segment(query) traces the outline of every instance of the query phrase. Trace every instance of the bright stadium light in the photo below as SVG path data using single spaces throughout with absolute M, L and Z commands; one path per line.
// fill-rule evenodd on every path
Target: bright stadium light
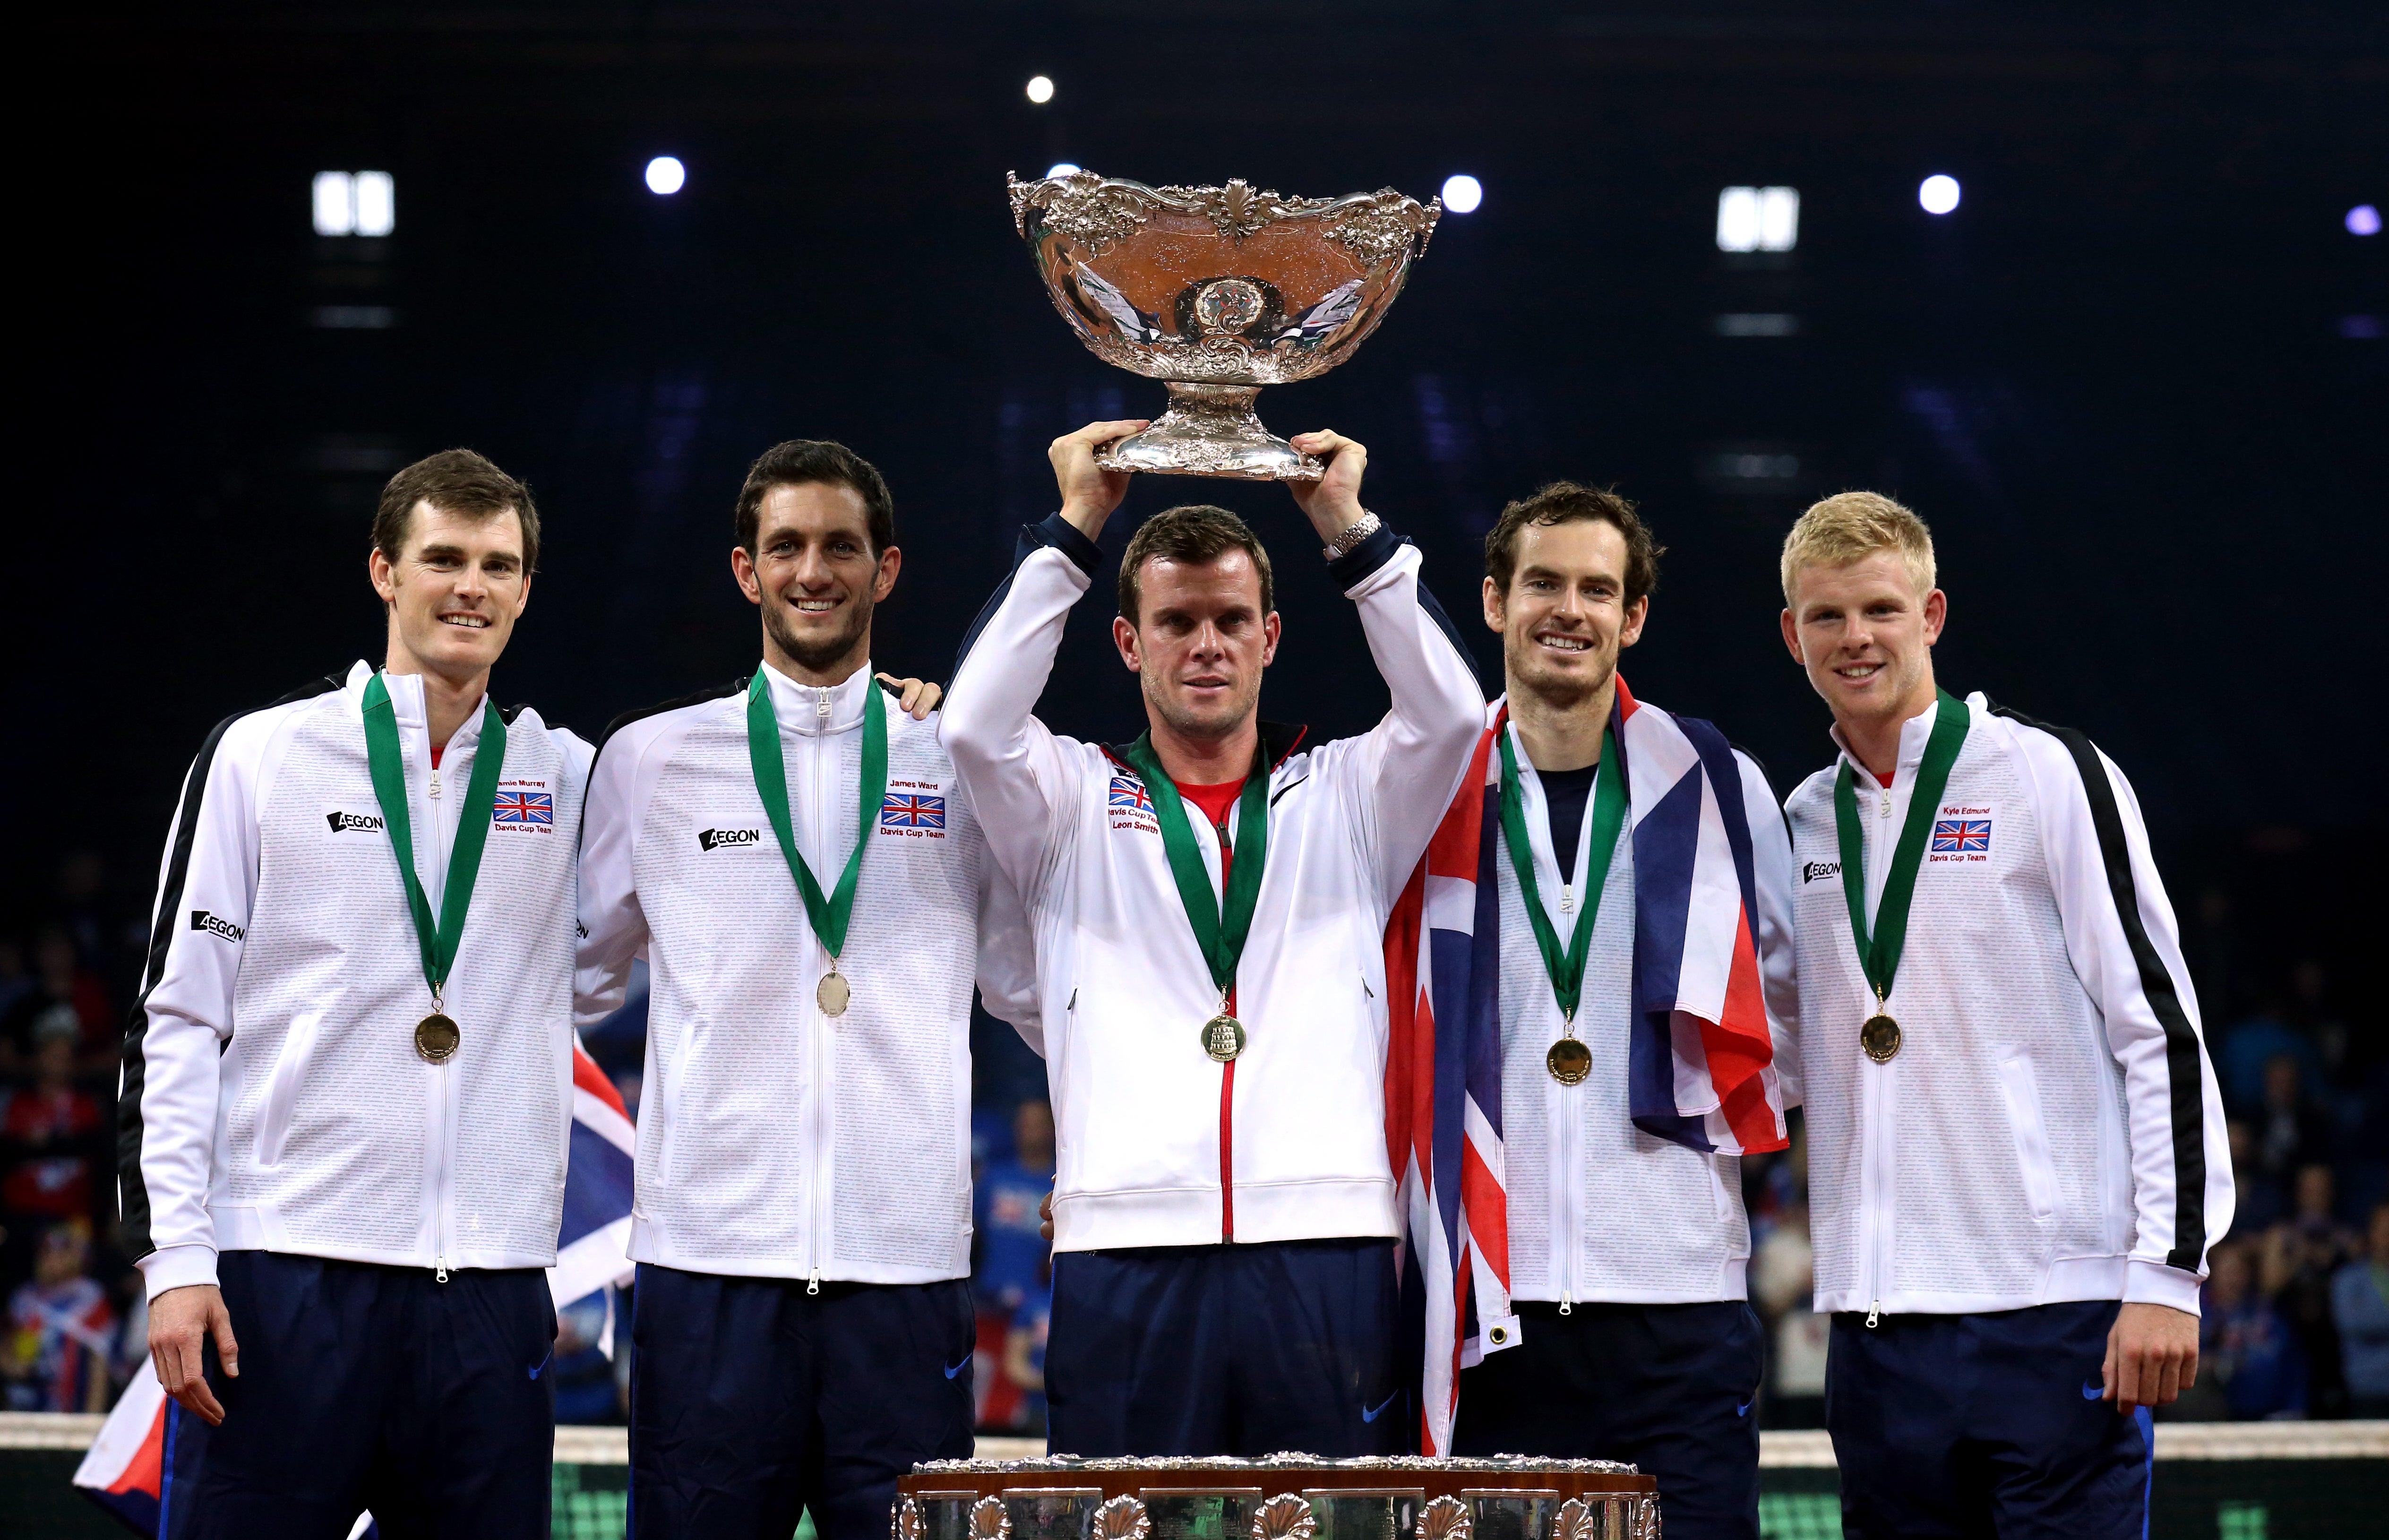
M 1032 104 L 1042 105 L 1052 100 L 1054 95 L 1054 83 L 1050 78 L 1041 74 L 1031 77 L 1026 86 L 1026 95 Z
M 1961 201 L 1961 190 L 1957 179 L 1945 173 L 1935 173 L 1923 180 L 1918 190 L 1918 202 L 1924 212 L 1936 216 L 1945 215 L 1954 211 Z
M 347 172 L 328 171 L 316 173 L 313 182 L 313 218 L 315 234 L 328 237 L 348 236 L 355 233 L 356 222 L 354 178 Z
M 2383 226 L 2382 215 L 2376 206 L 2365 202 L 2350 208 L 2344 217 L 2344 227 L 2352 234 L 2361 237 L 2368 237 L 2378 234 Z
M 1475 212 L 1481 204 L 1483 193 L 1481 183 L 1473 175 L 1460 173 L 1449 176 L 1442 185 L 1440 196 L 1445 208 L 1450 212 L 1463 215 Z
M 1718 250 L 1731 252 L 1789 251 L 1796 246 L 1800 196 L 1795 188 L 1785 186 L 1755 187 L 1744 186 L 1722 188 L 1718 198 L 1716 239 Z
M 681 160 L 671 156 L 658 156 L 649 160 L 645 169 L 645 183 L 650 191 L 659 196 L 672 196 L 683 188 L 686 179 L 685 168 Z
M 394 180 L 390 173 L 364 170 L 355 173 L 352 182 L 356 233 L 361 237 L 377 237 L 389 236 L 394 227 Z
M 1045 174 L 1049 178 L 1065 176 L 1078 173 L 1083 169 L 1075 163 L 1065 160 L 1056 162 L 1050 167 Z

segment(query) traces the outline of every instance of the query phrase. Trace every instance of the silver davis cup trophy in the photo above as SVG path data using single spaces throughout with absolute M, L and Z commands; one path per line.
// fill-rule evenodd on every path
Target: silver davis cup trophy
M 1259 387 L 1319 375 L 1343 362 L 1381 322 L 1441 215 L 1440 199 L 1424 204 L 1389 189 L 1334 199 L 1288 198 L 1234 180 L 1220 187 L 1158 187 L 1080 171 L 1025 183 L 1007 175 L 1013 215 L 1057 308 L 1090 349 L 1109 363 L 1166 383 L 1169 409 L 1145 430 L 1105 446 L 1096 459 L 1110 469 L 1263 480 L 1315 480 L 1322 465 L 1264 430 L 1252 409 Z

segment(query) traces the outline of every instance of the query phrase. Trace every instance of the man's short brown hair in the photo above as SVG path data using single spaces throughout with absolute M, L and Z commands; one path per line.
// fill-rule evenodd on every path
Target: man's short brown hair
M 753 556 L 758 537 L 760 505 L 774 487 L 822 484 L 845 487 L 854 492 L 864 505 L 867 531 L 875 558 L 895 543 L 892 494 L 880 472 L 868 461 L 843 445 L 830 441 L 791 440 L 771 446 L 753 463 L 739 494 L 734 513 L 738 545 Z
M 1629 607 L 1655 589 L 1658 557 L 1663 554 L 1629 501 L 1609 490 L 1591 488 L 1565 480 L 1547 484 L 1527 498 L 1513 502 L 1505 507 L 1485 542 L 1485 571 L 1505 596 L 1515 572 L 1519 533 L 1528 526 L 1546 527 L 1584 520 L 1606 521 L 1618 530 L 1627 545 L 1624 602 Z
M 1888 550 L 1899 555 L 1919 597 L 1931 593 L 1936 583 L 1936 562 L 1929 528 L 1915 513 L 1891 498 L 1866 491 L 1840 493 L 1816 503 L 1801 515 L 1788 534 L 1782 549 L 1780 573 L 1787 607 L 1796 607 L 1795 582 L 1799 568 L 1812 564 L 1840 567 Z
M 1166 509 L 1146 520 L 1132 536 L 1122 559 L 1118 581 L 1118 612 L 1133 625 L 1140 623 L 1141 569 L 1149 559 L 1164 559 L 1194 564 L 1211 563 L 1231 550 L 1241 549 L 1248 554 L 1258 573 L 1262 616 L 1273 612 L 1273 576 L 1269 556 L 1248 526 L 1235 514 L 1214 505 L 1189 505 Z
M 382 490 L 372 531 L 373 543 L 392 563 L 399 561 L 411 531 L 414 509 L 420 504 L 479 522 L 513 510 L 519 520 L 525 572 L 536 571 L 541 540 L 538 515 L 528 487 L 474 451 L 457 448 L 433 454 L 397 472 Z

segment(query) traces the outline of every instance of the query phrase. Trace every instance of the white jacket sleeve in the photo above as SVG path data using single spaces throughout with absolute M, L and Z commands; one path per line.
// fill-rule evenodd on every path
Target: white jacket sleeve
M 1052 670 L 1069 610 L 1087 590 L 1102 559 L 1097 545 L 1057 515 L 1023 532 L 1015 567 L 968 634 L 940 715 L 939 736 L 976 811 L 996 863 L 1031 905 L 1042 891 L 1077 811 L 1080 769 L 1061 741 L 1032 714 Z
M 143 1274 L 149 1299 L 178 1287 L 216 1283 L 216 1239 L 209 1206 L 221 1080 L 220 1057 L 234 1030 L 234 996 L 258 880 L 257 778 L 278 715 L 261 713 L 233 719 L 211 734 L 189 770 L 162 862 L 142 992 L 124 1041 L 119 1100 L 119 1193 L 124 1245 Z
M 1362 739 L 1351 770 L 1358 782 L 1348 786 L 1367 853 L 1373 858 L 1381 917 L 1389 913 L 1450 806 L 1484 728 L 1486 703 L 1472 665 L 1451 624 L 1419 579 L 1421 558 L 1417 548 L 1382 527 L 1329 569 L 1357 606 L 1370 651 L 1391 694 L 1391 710 Z
M 1795 865 L 1787 823 L 1762 769 L 1748 754 L 1735 751 L 1742 778 L 1745 816 L 1752 840 L 1757 913 L 1755 940 L 1773 1050 L 1773 1061 L 1785 1109 L 1799 1105 L 1803 1098 L 1798 1027 L 1798 993 L 1794 940 Z
M 2152 855 L 2141 811 L 2123 773 L 2078 734 L 2028 730 L 2020 734 L 2070 957 L 2079 979 L 2102 1013 L 2109 1046 L 2124 1073 L 2136 1236 L 2127 1268 L 2125 1300 L 2161 1303 L 2196 1315 L 2208 1248 L 2229 1228 L 2235 1201 L 2228 1136 L 2216 1075 L 2203 1039 L 2196 1000 L 2179 948 L 2178 925 Z
M 591 765 L 581 833 L 578 909 L 579 938 L 574 985 L 575 1027 L 594 1026 L 624 1003 L 632 964 L 647 948 L 648 929 L 635 887 L 634 858 L 638 830 L 644 817 L 645 794 L 653 781 L 640 773 L 649 738 L 633 727 L 611 735 Z

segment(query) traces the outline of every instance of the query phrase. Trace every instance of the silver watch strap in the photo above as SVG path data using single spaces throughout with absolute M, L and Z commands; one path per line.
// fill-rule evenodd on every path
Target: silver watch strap
M 1345 556 L 1383 527 L 1382 522 L 1375 514 L 1364 510 L 1360 518 L 1339 533 L 1332 544 L 1323 548 L 1323 556 L 1331 562 Z

